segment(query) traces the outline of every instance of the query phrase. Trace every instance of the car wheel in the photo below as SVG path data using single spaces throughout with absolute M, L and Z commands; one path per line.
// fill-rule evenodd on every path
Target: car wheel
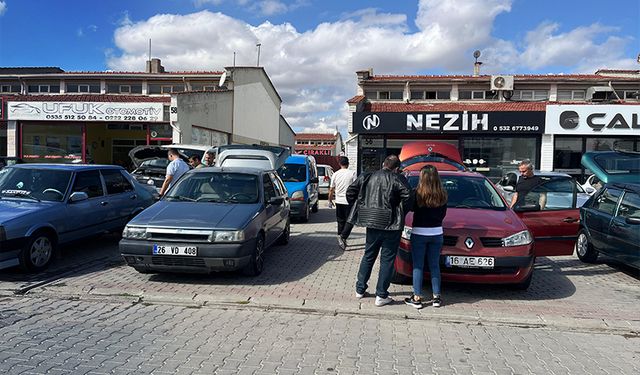
M 593 263 L 597 260 L 598 256 L 598 252 L 593 246 L 589 240 L 586 230 L 582 229 L 579 233 L 578 238 L 576 242 L 576 251 L 578 258 L 582 261 L 586 263 Z
M 410 285 L 412 282 L 412 278 L 399 273 L 397 271 L 394 264 L 394 266 L 391 277 L 391 283 L 403 285 Z
M 29 239 L 20 254 L 20 264 L 23 269 L 32 272 L 40 272 L 47 268 L 52 261 L 55 249 L 55 242 L 52 235 L 42 231 L 40 231 L 33 234 Z
M 305 211 L 302 217 L 300 218 L 302 222 L 308 222 L 310 214 L 310 208 L 309 203 L 307 203 L 305 209 Z
M 264 238 L 263 234 L 259 234 L 256 240 L 256 244 L 250 260 L 249 264 L 244 268 L 243 273 L 248 276 L 256 276 L 260 274 L 263 270 L 264 266 Z
M 311 210 L 313 213 L 317 213 L 319 208 L 319 201 L 316 201 L 315 205 L 313 205 Z
M 285 228 L 283 232 L 278 239 L 276 243 L 278 245 L 286 245 L 289 243 L 290 235 L 290 223 L 291 222 L 287 221 Z

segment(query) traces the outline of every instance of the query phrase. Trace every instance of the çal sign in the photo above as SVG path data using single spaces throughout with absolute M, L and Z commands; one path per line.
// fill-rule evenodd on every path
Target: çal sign
M 163 122 L 163 103 L 125 103 L 103 102 L 47 102 L 27 101 L 23 102 L 15 101 L 9 101 L 7 104 L 7 120 L 14 120 L 60 121 L 106 121 L 115 122 L 119 121 L 132 122 Z
M 546 126 L 548 134 L 578 135 L 597 135 L 601 136 L 610 135 L 640 135 L 640 106 L 634 105 L 548 105 L 546 115 Z

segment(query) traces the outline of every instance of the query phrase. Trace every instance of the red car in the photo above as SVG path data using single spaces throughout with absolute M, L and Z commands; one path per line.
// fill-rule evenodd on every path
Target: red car
M 566 185 L 557 181 L 545 181 L 531 193 L 544 193 L 549 197 L 546 201 L 555 204 L 542 207 L 534 205 L 522 207 L 518 213 L 512 210 L 493 184 L 482 174 L 468 171 L 464 165 L 457 149 L 452 145 L 435 142 L 414 142 L 404 146 L 400 155 L 405 174 L 413 188 L 417 185 L 420 168 L 429 163 L 438 168 L 443 185 L 449 196 L 447 215 L 443 223 L 444 241 L 440 262 L 443 281 L 501 284 L 511 284 L 520 289 L 527 289 L 532 279 L 534 262 L 537 256 L 558 255 L 571 255 L 578 230 L 578 210 L 575 206 L 576 192 L 568 180 Z M 405 226 L 395 264 L 394 282 L 407 282 L 412 274 L 412 264 L 410 242 L 413 215 L 410 211 L 406 217 Z M 429 279 L 427 271 L 424 278 Z

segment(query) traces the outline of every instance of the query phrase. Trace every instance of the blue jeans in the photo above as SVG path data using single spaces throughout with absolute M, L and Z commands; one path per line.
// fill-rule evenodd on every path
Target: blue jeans
M 443 235 L 427 236 L 412 234 L 410 239 L 411 243 L 411 250 L 413 266 L 413 289 L 415 295 L 421 296 L 423 280 L 425 253 L 427 258 L 431 280 L 432 291 L 433 295 L 440 295 L 441 291 L 440 259 L 440 255 L 443 243 Z
M 397 254 L 401 233 L 400 231 L 390 231 L 366 228 L 366 242 L 364 255 L 361 261 L 357 277 L 356 288 L 357 293 L 363 294 L 368 287 L 367 283 L 371 275 L 373 266 L 381 249 L 380 263 L 380 267 L 376 289 L 376 296 L 383 298 L 387 298 L 393 270 L 395 258 Z

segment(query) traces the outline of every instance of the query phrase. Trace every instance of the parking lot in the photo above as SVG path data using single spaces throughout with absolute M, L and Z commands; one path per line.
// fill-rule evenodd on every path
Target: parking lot
M 392 318 L 433 319 L 524 326 L 548 326 L 579 330 L 614 330 L 633 335 L 640 335 L 640 317 L 637 309 L 640 302 L 640 281 L 637 272 L 604 259 L 597 264 L 583 264 L 575 256 L 538 259 L 531 288 L 524 292 L 493 285 L 443 284 L 444 306 L 439 309 L 429 307 L 416 311 L 400 301 L 411 292 L 409 285 L 392 285 L 390 292 L 396 303 L 382 308 L 374 307 L 373 298 L 354 299 L 355 277 L 364 246 L 364 229 L 354 229 L 347 252 L 339 249 L 335 235 L 334 211 L 326 208 L 323 201 L 319 213 L 312 215 L 308 224 L 292 224 L 291 242 L 286 246 L 269 248 L 266 253 L 265 270 L 260 276 L 253 278 L 234 273 L 221 273 L 209 275 L 140 274 L 122 262 L 117 249 L 118 235 L 109 235 L 64 247 L 61 255 L 45 274 L 27 275 L 16 269 L 4 270 L 0 278 L 0 294 L 7 296 L 16 294 L 45 298 L 120 300 L 156 304 L 221 306 L 240 309 L 286 309 L 328 314 L 354 314 Z M 375 285 L 375 271 L 369 285 Z

